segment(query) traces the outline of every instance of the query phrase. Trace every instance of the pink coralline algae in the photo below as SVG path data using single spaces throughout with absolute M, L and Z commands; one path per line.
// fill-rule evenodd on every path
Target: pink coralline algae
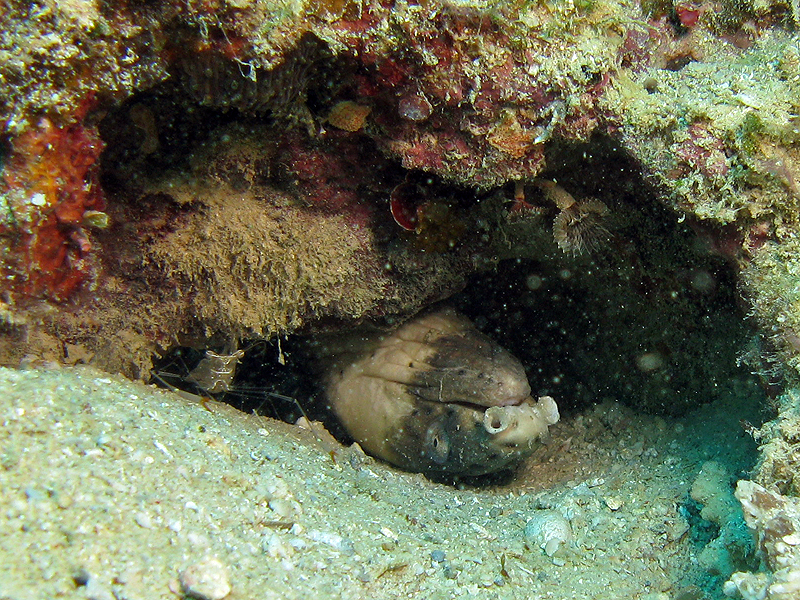
M 544 143 L 555 137 L 584 141 L 599 124 L 597 98 L 608 82 L 607 74 L 589 68 L 562 82 L 549 79 L 543 66 L 553 51 L 543 40 L 515 49 L 508 30 L 477 11 L 416 7 L 414 14 L 371 13 L 370 17 L 362 16 L 361 25 L 370 24 L 352 31 L 343 22 L 335 26 L 348 55 L 362 66 L 349 89 L 361 102 L 373 105 L 373 126 L 368 132 L 381 150 L 400 161 L 404 168 L 432 172 L 451 181 L 485 189 L 503 184 L 507 181 L 533 177 L 544 167 Z M 386 41 L 376 38 L 384 25 L 399 29 L 397 47 L 380 52 Z
M 675 7 L 675 13 L 682 26 L 690 29 L 696 26 L 702 15 L 705 11 L 705 8 L 695 3 L 689 2 L 678 2 Z
M 675 176 L 680 176 L 690 172 L 699 172 L 708 179 L 714 181 L 720 181 L 727 176 L 729 170 L 723 141 L 711 131 L 706 124 L 697 122 L 691 124 L 686 133 L 686 138 L 674 145 L 674 152 L 677 162 L 677 169 Z
M 355 224 L 368 225 L 376 202 L 369 202 L 374 197 L 388 203 L 391 186 L 390 164 L 377 153 L 370 142 L 357 133 L 331 128 L 317 139 L 311 139 L 298 132 L 289 133 L 281 143 L 279 156 L 283 171 L 278 177 L 287 179 L 289 184 L 298 196 L 308 207 L 330 213 L 348 213 Z

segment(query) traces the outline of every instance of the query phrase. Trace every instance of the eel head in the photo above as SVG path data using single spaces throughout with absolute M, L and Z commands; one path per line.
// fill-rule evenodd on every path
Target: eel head
M 545 396 L 534 402 L 524 369 L 517 359 L 475 328 L 467 318 L 447 307 L 417 317 L 389 334 L 359 335 L 337 342 L 347 350 L 333 356 L 325 383 L 328 402 L 352 437 L 368 452 L 404 469 L 435 475 L 475 476 L 508 468 L 531 451 L 550 426 L 559 420 L 558 410 L 552 398 Z

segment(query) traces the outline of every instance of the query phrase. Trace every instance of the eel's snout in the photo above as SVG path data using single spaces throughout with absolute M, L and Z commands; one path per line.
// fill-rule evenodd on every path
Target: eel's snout
M 425 400 L 443 402 L 459 402 L 486 407 L 516 405 L 523 403 L 532 393 L 523 365 L 511 354 L 473 326 L 471 322 L 454 311 L 446 309 L 434 315 L 434 325 L 446 318 L 460 328 L 441 331 L 439 335 L 428 335 L 424 366 L 419 368 L 413 378 L 412 393 Z
M 531 388 L 523 367 L 516 358 L 503 349 L 498 347 L 497 355 L 493 361 L 492 369 L 486 374 L 487 384 L 487 389 L 482 393 L 490 402 L 489 406 L 503 407 L 507 406 L 520 405 L 531 396 Z

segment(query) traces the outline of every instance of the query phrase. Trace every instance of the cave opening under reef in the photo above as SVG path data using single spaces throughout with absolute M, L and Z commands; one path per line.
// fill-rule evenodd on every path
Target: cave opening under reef
M 608 138 L 599 136 L 584 144 L 553 142 L 547 153 L 547 168 L 537 180 L 488 190 L 453 185 L 435 175 L 410 171 L 391 159 L 373 158 L 348 183 L 359 195 L 358 206 L 382 249 L 401 245 L 411 258 L 462 254 L 471 263 L 443 300 L 470 317 L 485 332 L 523 361 L 534 395 L 553 395 L 565 417 L 611 402 L 645 414 L 679 418 L 729 392 L 733 380 L 766 388 L 763 402 L 745 420 L 755 427 L 771 416 L 768 395 L 774 395 L 779 379 L 764 361 L 764 338 L 745 317 L 747 308 L 737 289 L 737 257 L 725 253 L 724 231 L 680 217 L 659 203 L 657 189 L 643 179 L 635 164 Z M 187 95 L 186 84 L 177 75 L 158 87 L 136 95 L 103 117 L 99 127 L 105 143 L 100 180 L 116 203 L 114 221 L 185 220 L 193 211 L 214 210 L 163 192 L 178 182 L 209 179 L 242 194 L 261 186 L 287 192 L 302 209 L 320 213 L 354 210 L 347 202 L 337 205 L 336 191 L 310 187 L 301 174 L 306 151 L 318 160 L 360 146 L 359 158 L 381 154 L 364 130 L 347 131 L 345 144 L 334 126 L 332 139 L 299 132 L 297 123 L 286 131 L 271 98 L 262 114 L 252 109 L 260 91 L 242 100 L 221 88 L 204 92 L 221 95 L 198 103 L 198 89 Z M 217 331 L 209 337 L 197 333 L 197 328 L 176 336 L 193 343 L 165 346 L 153 366 L 154 381 L 200 393 L 209 392 L 185 379 L 210 350 L 225 353 L 235 337 L 246 350 L 230 389 L 217 395 L 246 411 L 259 410 L 290 422 L 306 411 L 346 439 L 317 400 L 299 334 L 266 339 Z M 572 241 L 559 242 L 559 218 L 564 211 L 539 181 L 553 184 L 577 205 L 597 201 L 603 208 L 597 229 L 577 230 Z M 324 113 L 348 85 L 331 83 L 353 68 L 346 64 L 326 63 L 327 71 L 305 90 L 308 113 L 325 123 Z M 386 328 L 408 316 L 391 314 L 391 306 L 382 306 L 370 318 Z M 395 194 L 410 187 L 419 197 L 395 210 Z M 429 204 L 445 212 L 420 223 Z M 418 210 L 408 228 L 397 212 Z M 146 233 L 160 239 L 174 224 Z M 330 194 L 320 205 L 309 199 L 314 193 Z M 240 145 L 255 155 L 242 160 Z M 323 329 L 330 326 L 323 313 Z M 253 138 L 263 146 L 253 149 Z
M 368 225 L 377 232 L 377 244 L 383 248 L 404 245 L 414 257 L 463 254 L 471 261 L 460 284 L 451 287 L 444 300 L 469 316 L 484 331 L 524 361 L 535 394 L 560 396 L 567 412 L 612 399 L 648 413 L 678 416 L 717 397 L 722 382 L 756 370 L 767 388 L 781 383 L 758 355 L 768 354 L 762 336 L 745 316 L 748 309 L 737 287 L 737 257 L 725 252 L 725 231 L 678 216 L 658 202 L 658 190 L 644 180 L 635 165 L 607 138 L 598 137 L 585 144 L 552 142 L 541 181 L 554 182 L 575 202 L 599 201 L 604 208 L 596 239 L 585 248 L 557 245 L 559 209 L 536 182 L 486 191 L 453 185 L 434 175 L 408 170 L 390 159 L 364 164 L 365 173 L 352 176 Z M 103 118 L 99 128 L 107 146 L 102 158 L 101 181 L 118 206 L 117 221 L 147 220 L 140 212 L 152 211 L 177 222 L 193 211 L 212 210 L 192 200 L 171 198 L 163 189 L 193 178 L 203 183 L 208 174 L 241 194 L 258 186 L 273 187 L 295 195 L 295 202 L 311 212 L 328 213 L 353 207 L 310 204 L 306 197 L 321 190 L 304 188 L 284 138 L 280 120 L 206 106 L 181 98 L 182 88 L 174 79 L 132 98 Z M 411 202 L 432 204 L 445 212 L 409 231 L 398 225 L 392 194 L 410 183 L 419 197 Z M 195 344 L 195 348 L 167 347 L 155 370 L 176 362 L 198 362 L 207 346 Z M 215 163 L 207 154 L 252 143 L 252 136 L 263 136 L 264 146 L 253 160 L 227 156 Z M 332 75 L 308 91 L 308 106 L 319 112 L 329 99 Z M 368 318 L 386 327 L 409 315 L 391 315 L 391 306 L 383 306 Z M 243 348 L 251 344 L 260 357 L 276 342 L 248 338 L 237 331 Z M 363 132 L 349 133 L 368 155 L 381 153 Z M 225 334 L 208 337 L 209 348 L 231 350 Z M 339 137 L 311 143 L 339 151 Z M 174 224 L 145 233 L 161 238 Z M 578 240 L 596 235 L 590 230 L 576 233 Z M 519 195 L 525 198 L 522 211 L 516 206 Z
M 550 395 L 556 398 L 565 421 L 598 411 L 616 414 L 604 420 L 633 419 L 633 413 L 682 420 L 716 399 L 727 402 L 737 393 L 748 399 L 738 405 L 737 437 L 748 438 L 747 430 L 772 417 L 768 392 L 773 394 L 776 382 L 757 359 L 761 335 L 745 317 L 745 307 L 738 294 L 734 261 L 717 247 L 720 234 L 697 223 L 680 222 L 676 215 L 658 203 L 655 190 L 641 179 L 633 165 L 607 140 L 597 139 L 586 145 L 556 148 L 549 158 L 550 169 L 541 177 L 558 183 L 574 197 L 599 199 L 610 210 L 603 224 L 603 236 L 591 250 L 578 253 L 563 250 L 555 243 L 552 222 L 558 213 L 535 184 L 524 187 L 535 216 L 533 224 L 524 218 L 503 223 L 499 243 L 482 230 L 473 236 L 459 232 L 457 241 L 444 250 L 417 245 L 418 239 L 390 223 L 378 223 L 384 245 L 392 245 L 400 235 L 411 240 L 413 252 L 421 254 L 454 252 L 471 244 L 479 250 L 478 271 L 469 276 L 462 290 L 443 300 L 471 318 L 476 325 L 522 361 L 535 396 Z M 308 335 L 292 335 L 271 340 L 243 339 L 238 346 L 246 350 L 229 390 L 216 396 L 247 412 L 256 412 L 291 422 L 303 416 L 319 420 L 343 442 L 351 441 L 321 401 L 303 346 Z M 201 394 L 208 392 L 185 378 L 211 349 L 221 353 L 232 350 L 228 345 L 175 346 L 156 361 L 154 381 Z M 435 189 L 438 197 L 462 198 L 470 193 L 429 176 L 427 189 Z M 513 472 L 469 480 L 465 483 L 478 485 L 513 484 Z M 390 178 L 384 189 L 408 179 L 401 166 L 395 165 L 381 173 Z M 749 457 L 735 468 L 743 474 L 755 463 L 755 444 L 749 443 Z M 495 191 L 506 208 L 515 192 L 511 188 Z M 476 192 L 471 204 L 490 203 L 485 192 Z M 377 319 L 385 328 L 392 319 Z M 386 202 L 371 197 L 366 203 Z
M 758 450 L 750 432 L 774 416 L 771 397 L 776 383 L 750 355 L 761 336 L 746 318 L 730 259 L 715 249 L 713 234 L 684 222 L 650 198 L 641 198 L 642 182 L 589 161 L 602 182 L 588 191 L 572 178 L 552 173 L 572 193 L 599 197 L 612 209 L 608 240 L 588 254 L 567 255 L 555 245 L 549 227 L 532 246 L 531 256 L 500 258 L 497 264 L 471 276 L 463 290 L 446 299 L 524 363 L 534 394 L 556 397 L 562 416 L 544 445 L 515 470 L 481 477 L 438 481 L 461 488 L 483 490 L 499 496 L 509 492 L 535 495 L 538 514 L 567 513 L 575 531 L 592 522 L 601 552 L 607 543 L 625 548 L 651 544 L 652 561 L 660 561 L 679 598 L 715 598 L 732 572 L 758 569 L 758 559 L 732 494 L 736 480 L 747 477 L 756 464 Z M 319 421 L 344 444 L 351 441 L 323 405 L 303 348 L 306 336 L 298 335 L 271 341 L 244 340 L 240 347 L 247 348 L 229 392 L 216 396 L 241 410 L 293 422 L 303 417 Z M 201 395 L 205 393 L 184 378 L 205 356 L 204 349 L 179 347 L 164 355 L 155 370 L 160 380 Z M 577 506 L 615 516 L 613 526 L 602 516 L 582 516 Z M 552 555 L 557 564 L 567 552 L 565 543 Z
M 553 184 L 577 204 L 604 207 L 596 229 L 578 233 L 579 248 L 559 243 L 558 222 L 566 207 L 553 200 L 539 180 L 487 191 L 456 186 L 433 175 L 410 171 L 388 158 L 371 158 L 362 179 L 355 174 L 358 206 L 332 192 L 320 207 L 307 199 L 322 190 L 298 175 L 308 154 L 318 158 L 359 146 L 364 154 L 380 154 L 366 134 L 349 131 L 356 144 L 335 134 L 328 148 L 295 132 L 281 140 L 271 120 L 177 101 L 174 81 L 132 99 L 100 124 L 107 144 L 101 176 L 108 192 L 118 198 L 114 220 L 124 224 L 127 213 L 160 225 L 147 233 L 161 241 L 178 226 L 214 206 L 169 197 L 170 186 L 213 175 L 214 184 L 243 194 L 258 188 L 279 190 L 301 209 L 328 215 L 342 209 L 374 229 L 376 246 L 393 258 L 399 247 L 407 263 L 455 256 L 463 277 L 437 299 L 458 309 L 523 363 L 535 396 L 553 396 L 562 416 L 543 445 L 515 471 L 444 482 L 501 493 L 511 490 L 545 494 L 541 509 L 557 507 L 587 487 L 605 486 L 604 505 L 614 513 L 654 481 L 636 473 L 650 469 L 666 482 L 653 493 L 675 505 L 674 531 L 658 534 L 702 557 L 680 580 L 689 594 L 695 585 L 713 594 L 735 569 L 754 569 L 752 547 L 729 531 L 739 521 L 701 514 L 713 496 L 731 499 L 734 481 L 746 475 L 756 462 L 756 446 L 749 432 L 774 416 L 769 402 L 777 382 L 760 361 L 762 337 L 744 317 L 747 309 L 737 288 L 735 259 L 723 247 L 724 232 L 681 218 L 658 203 L 658 191 L 641 177 L 636 167 L 605 137 L 578 145 L 553 142 L 541 180 Z M 153 367 L 153 382 L 226 402 L 241 410 L 293 422 L 303 416 L 319 421 L 344 444 L 351 441 L 324 406 L 303 346 L 314 328 L 306 323 L 299 333 L 263 339 L 243 333 L 200 335 L 201 325 L 176 337 L 183 341 L 164 348 Z M 189 376 L 210 351 L 231 355 L 235 338 L 244 353 L 229 387 L 219 392 L 196 385 Z M 404 228 L 390 206 L 393 190 L 410 185 L 423 197 L 419 205 L 434 205 L 445 211 L 423 227 Z M 407 317 L 386 304 L 366 318 L 386 327 Z M 224 151 L 240 143 L 254 152 L 246 160 Z M 323 313 L 322 328 L 343 328 L 342 323 Z M 703 478 L 697 473 L 708 463 L 713 474 Z

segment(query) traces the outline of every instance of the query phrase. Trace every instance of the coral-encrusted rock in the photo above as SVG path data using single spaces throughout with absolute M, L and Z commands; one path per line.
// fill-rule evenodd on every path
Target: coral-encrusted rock
M 292 10 L 265 0 L 235 3 L 215 0 L 176 7 L 171 2 L 108 6 L 54 2 L 47 14 L 11 9 L 0 15 L 7 61 L 0 61 L 0 114 L 10 138 L 11 157 L 3 165 L 10 214 L 31 207 L 35 227 L 3 218 L 3 273 L 23 282 L 1 301 L 7 323 L 41 322 L 41 312 L 24 313 L 22 308 L 44 296 L 50 301 L 73 303 L 70 312 L 40 304 L 54 353 L 62 342 L 95 347 L 117 337 L 113 346 L 131 348 L 137 364 L 146 368 L 150 352 L 176 338 L 203 332 L 225 335 L 286 333 L 317 318 L 352 322 L 366 317 L 403 317 L 460 287 L 483 241 L 469 238 L 475 222 L 463 218 L 475 198 L 421 198 L 417 233 L 408 234 L 397 228 L 388 205 L 391 189 L 403 182 L 408 168 L 438 175 L 437 180 L 483 189 L 536 175 L 544 166 L 544 145 L 551 139 L 585 140 L 598 125 L 597 101 L 615 64 L 617 32 L 596 27 L 612 16 L 627 19 L 625 6 L 593 13 L 585 8 L 510 8 L 507 16 L 488 12 L 482 2 L 420 5 L 374 1 L 355 3 L 297 3 Z M 220 122 L 251 119 L 262 123 L 273 146 L 236 178 L 216 183 L 199 145 Z M 26 151 L 43 113 L 58 144 L 39 153 Z M 31 168 L 58 155 L 61 163 L 45 169 L 49 187 L 40 193 L 41 177 Z M 20 329 L 3 360 L 13 364 L 24 351 L 16 339 L 27 334 Z M 237 160 L 230 152 L 212 166 L 228 172 Z M 102 143 L 90 144 L 99 125 L 109 150 L 97 161 Z M 341 120 L 342 107 L 358 107 L 357 119 Z M 95 115 L 83 109 L 89 91 L 95 92 Z M 246 159 L 252 149 L 233 136 L 233 143 Z M 109 225 L 107 231 L 87 234 L 83 228 Z M 100 213 L 108 197 L 110 222 Z M 106 368 L 134 371 L 111 362 Z
M 67 299 L 85 282 L 91 278 L 94 265 L 89 253 L 92 247 L 84 228 L 93 224 L 106 225 L 108 220 L 98 219 L 105 204 L 103 191 L 99 186 L 97 162 L 104 145 L 95 129 L 81 123 L 88 108 L 88 104 L 75 117 L 76 123 L 59 127 L 46 118 L 14 140 L 11 153 L 7 158 L 0 185 L 0 203 L 5 209 L 0 217 L 0 250 L 5 259 L 0 269 L 7 286 L 6 292 L 22 298 Z
M 739 595 L 746 600 L 796 600 L 800 595 L 800 501 L 795 498 L 788 498 L 750 481 L 743 480 L 738 482 L 735 494 L 742 504 L 746 523 L 753 533 L 764 562 L 771 573 L 734 573 L 724 587 L 725 595 L 732 596 Z
M 780 493 L 798 497 L 800 493 L 800 395 L 796 389 L 789 389 L 777 399 L 779 413 L 776 418 L 764 424 L 757 434 L 757 438 L 761 441 L 761 456 L 758 467 L 756 480 L 763 485 L 777 489 Z
M 143 348 L 125 348 L 126 340 L 107 336 L 95 362 L 108 368 L 136 374 L 132 368 L 109 361 L 128 352 L 143 362 L 159 347 L 168 347 L 175 338 L 203 346 L 214 334 L 219 339 L 283 335 L 323 320 L 328 327 L 351 325 L 366 318 L 405 316 L 462 288 L 469 268 L 469 247 L 442 253 L 422 252 L 414 248 L 414 237 L 383 245 L 373 222 L 378 208 L 392 224 L 387 197 L 383 206 L 372 203 L 364 186 L 350 185 L 353 179 L 333 166 L 351 166 L 359 150 L 346 142 L 337 156 L 303 146 L 282 156 L 290 171 L 278 177 L 296 176 L 289 184 L 295 193 L 278 189 L 268 176 L 278 145 L 268 127 L 222 127 L 193 156 L 192 176 L 137 173 L 138 190 L 117 196 L 117 203 L 109 208 L 113 226 L 96 236 L 104 254 L 106 279 L 100 281 L 94 306 L 84 308 L 81 318 L 120 331 L 145 333 L 152 341 Z M 90 327 L 69 315 L 61 315 L 61 326 L 94 349 L 99 342 Z M 131 305 L 133 298 L 150 309 L 141 312 Z
M 608 82 L 607 74 L 616 64 L 616 40 L 591 28 L 592 15 L 576 15 L 569 37 L 578 34 L 578 45 L 566 44 L 567 32 L 558 24 L 545 34 L 545 24 L 554 17 L 549 8 L 509 9 L 508 19 L 493 19 L 479 8 L 443 5 L 402 5 L 388 10 L 372 6 L 364 21 L 370 24 L 366 30 L 349 31 L 346 23 L 333 25 L 331 35 L 341 45 L 368 69 L 358 75 L 352 93 L 374 105 L 372 137 L 389 154 L 398 158 L 406 168 L 433 172 L 458 183 L 487 188 L 513 180 L 535 177 L 543 168 L 545 143 L 553 138 L 585 141 L 599 124 L 598 99 Z M 379 34 L 385 27 L 394 33 L 387 37 Z
M 21 307 L 42 297 L 73 304 L 69 314 L 44 303 L 37 308 L 59 314 L 49 321 L 55 347 L 129 330 L 145 346 L 162 343 L 177 331 L 161 331 L 159 321 L 185 326 L 172 311 L 203 303 L 193 329 L 260 329 L 266 334 L 290 330 L 313 319 L 404 315 L 457 288 L 472 265 L 492 263 L 474 221 L 461 217 L 495 189 L 515 179 L 522 186 L 539 175 L 554 155 L 598 135 L 612 135 L 656 184 L 668 204 L 712 224 L 731 225 L 727 255 L 737 260 L 772 237 L 786 250 L 800 227 L 797 180 L 800 59 L 794 38 L 780 29 L 785 3 L 723 11 L 680 3 L 677 28 L 662 3 L 594 2 L 535 3 L 434 0 L 425 4 L 379 0 L 281 3 L 269 0 L 176 2 L 156 0 L 144 3 L 50 2 L 42 12 L 19 3 L 0 13 L 0 115 L 9 142 L 2 173 L 8 189 L 1 199 L 2 274 L 20 277 L 1 307 L 9 324 L 26 320 Z M 266 128 L 273 147 L 264 156 L 266 180 L 257 184 L 286 204 L 320 209 L 315 218 L 339 218 L 341 240 L 359 239 L 359 268 L 369 265 L 369 299 L 361 311 L 342 301 L 343 287 L 308 285 L 308 278 L 272 280 L 280 270 L 259 272 L 247 285 L 222 286 L 212 278 L 193 288 L 201 269 L 185 255 L 171 260 L 154 250 L 168 236 L 193 233 L 198 256 L 209 249 L 201 225 L 218 198 L 197 197 L 169 203 L 170 192 L 154 202 L 155 172 L 184 192 L 199 181 L 188 163 L 214 128 L 237 120 Z M 388 204 L 392 188 L 402 184 L 410 170 L 467 190 L 466 201 L 435 198 L 406 203 L 420 255 L 402 262 L 389 254 L 410 247 L 408 234 L 397 229 Z M 36 158 L 20 161 L 43 122 L 71 147 L 58 143 L 61 162 L 48 171 L 51 184 L 46 193 L 37 190 Z M 768 322 L 782 316 L 793 326 L 793 310 L 771 302 L 769 286 L 778 267 L 762 260 L 746 279 L 758 313 Z M 111 318 L 143 300 L 139 285 L 151 295 L 150 316 L 133 324 Z M 270 310 L 284 313 L 265 320 L 264 307 L 243 320 L 253 297 L 268 298 L 281 289 Z M 108 151 L 97 161 L 100 143 L 87 145 L 104 113 L 103 123 L 128 121 L 129 129 L 99 126 Z M 104 224 L 102 198 L 122 224 L 96 236 L 83 228 Z M 36 228 L 5 217 L 44 200 L 47 210 L 30 209 Z M 779 330 L 787 357 L 800 355 L 789 336 L 800 329 L 788 326 Z M 315 272 L 317 254 L 301 253 L 296 272 Z M 229 288 L 250 290 L 247 300 L 216 300 Z M 112 260 L 123 251 L 136 255 L 122 273 Z M 491 225 L 502 218 L 500 202 L 480 220 Z M 92 92 L 97 101 L 95 116 L 81 109 Z M 137 197 L 163 220 L 134 210 Z M 389 299 L 378 300 L 389 277 Z M 233 210 L 235 181 L 225 206 Z M 777 273 L 784 289 L 792 277 Z M 418 262 L 426 276 L 415 277 Z

